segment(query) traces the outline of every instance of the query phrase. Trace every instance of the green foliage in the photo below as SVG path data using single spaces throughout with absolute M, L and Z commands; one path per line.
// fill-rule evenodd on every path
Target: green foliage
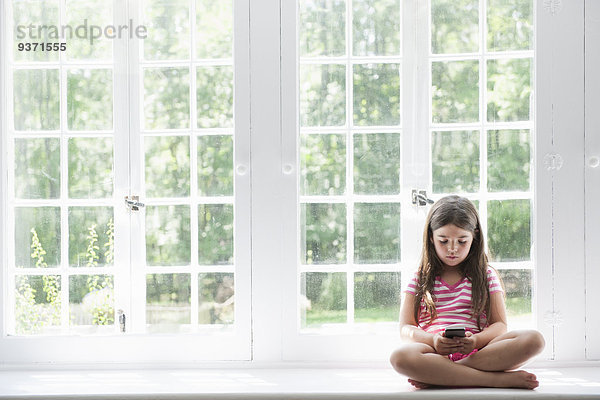
M 432 53 L 436 54 L 449 53 L 471 53 L 479 51 L 479 2 L 475 0 L 431 0 L 431 8 L 432 22 L 431 27 Z
M 400 0 L 355 0 L 352 2 L 353 18 L 353 55 L 360 56 L 388 56 L 400 54 L 400 8 Z
M 378 263 L 385 264 L 396 263 L 401 260 L 401 252 L 400 239 L 401 235 L 400 212 L 400 203 L 356 203 L 354 210 L 354 258 L 356 263 Z
M 306 264 L 337 264 L 346 262 L 346 209 L 345 204 L 322 204 L 310 203 L 308 204 L 301 204 L 301 221 L 305 221 L 302 227 L 303 260 L 301 261 Z
M 303 195 L 339 195 L 344 194 L 345 190 L 346 176 L 346 140 L 344 135 L 334 134 L 314 134 L 316 135 L 303 134 L 301 137 L 301 146 L 300 150 L 301 166 L 300 193 Z
M 357 134 L 353 136 L 354 140 L 354 193 L 359 194 L 367 194 L 388 195 L 400 193 L 400 173 L 401 167 L 400 138 L 400 134 L 396 133 L 388 133 L 384 134 Z
M 323 65 L 301 64 L 299 68 L 300 78 L 300 125 L 304 127 L 307 126 L 343 126 L 346 122 L 346 78 L 345 80 L 346 68 L 344 65 L 329 64 Z
M 488 240 L 489 254 L 492 261 L 515 261 L 530 260 L 531 238 L 530 209 L 531 207 L 530 200 L 505 200 L 503 201 L 492 201 L 488 202 Z
M 13 79 L 14 87 L 13 91 L 14 107 L 14 126 L 16 130 L 28 131 L 29 130 L 57 130 L 60 128 L 59 99 L 59 69 L 18 69 L 14 71 Z
M 444 123 L 475 122 L 479 120 L 479 63 L 475 60 L 468 60 L 464 61 L 432 62 L 432 119 L 434 123 Z
M 57 199 L 60 195 L 60 140 L 56 138 L 29 138 L 25 139 L 15 139 L 15 180 L 14 185 L 15 189 L 14 193 L 16 198 L 28 199 Z
M 300 2 L 299 19 L 299 25 L 304 28 L 300 30 L 299 45 L 300 57 L 315 56 L 340 56 L 345 54 L 345 41 L 346 1 L 342 0 L 309 0 Z
M 112 116 L 113 100 L 113 93 L 112 70 L 108 69 L 69 69 L 67 76 L 67 90 L 68 96 L 67 119 L 67 123 L 70 130 L 111 130 L 113 126 Z
M 190 190 L 190 138 L 186 136 L 153 137 L 149 136 L 144 139 L 145 145 L 145 171 L 146 193 L 146 197 L 182 197 L 189 196 Z
M 493 191 L 528 191 L 530 188 L 530 175 L 531 163 L 530 134 L 528 130 L 506 130 L 500 131 L 494 130 L 488 132 L 488 190 Z
M 479 131 L 452 131 L 450 132 L 432 132 L 432 177 L 433 193 L 439 193 L 477 192 L 479 190 L 480 176 Z
M 362 126 L 395 126 L 400 124 L 400 64 L 355 64 L 354 67 L 354 124 Z
M 303 273 L 301 287 L 304 295 L 309 303 L 305 310 L 305 316 L 304 325 L 310 325 L 320 323 L 335 323 L 346 322 L 347 316 L 346 310 L 347 306 L 347 298 L 346 273 Z

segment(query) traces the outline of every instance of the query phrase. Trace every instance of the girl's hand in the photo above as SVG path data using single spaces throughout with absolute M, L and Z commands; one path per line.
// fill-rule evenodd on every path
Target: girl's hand
M 442 332 L 435 334 L 433 340 L 434 344 L 434 348 L 437 353 L 444 356 L 455 353 L 460 352 L 463 345 L 457 338 L 448 338 L 444 337 Z
M 458 351 L 462 354 L 469 354 L 474 350 L 478 348 L 477 345 L 477 340 L 475 335 L 471 332 L 466 332 L 466 337 L 462 338 L 459 339 L 460 347 Z

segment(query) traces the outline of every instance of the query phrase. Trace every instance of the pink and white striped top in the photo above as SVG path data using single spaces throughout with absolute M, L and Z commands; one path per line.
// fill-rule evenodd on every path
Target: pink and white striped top
M 429 320 L 429 314 L 425 307 L 424 301 L 421 301 L 421 310 L 419 314 L 418 326 L 426 331 L 434 334 L 442 331 L 449 326 L 464 326 L 466 330 L 475 333 L 480 332 L 477 325 L 477 317 L 472 315 L 471 305 L 472 285 L 468 278 L 465 277 L 454 285 L 450 285 L 445 282 L 438 276 L 435 281 L 433 294 L 435 298 L 435 305 L 437 313 L 437 318 L 430 323 Z M 489 290 L 490 294 L 499 291 L 503 291 L 501 283 L 495 270 L 488 266 L 487 273 Z M 405 293 L 416 295 L 418 280 L 418 274 L 416 272 Z M 484 314 L 481 319 L 481 329 L 487 327 L 487 320 Z

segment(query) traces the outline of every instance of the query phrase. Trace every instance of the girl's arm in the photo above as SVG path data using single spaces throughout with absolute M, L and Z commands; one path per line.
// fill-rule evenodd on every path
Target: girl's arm
M 456 341 L 453 339 L 445 338 L 441 333 L 435 334 L 429 333 L 418 327 L 414 317 L 414 312 L 415 296 L 409 293 L 406 293 L 400 312 L 400 322 L 401 338 L 406 341 L 422 343 L 429 345 L 439 354 L 446 355 L 457 352 L 461 345 L 461 343 Z
M 488 318 L 489 325 L 481 332 L 470 337 L 475 340 L 474 347 L 479 349 L 484 347 L 493 339 L 507 332 L 507 323 L 506 310 L 503 292 L 499 291 L 490 294 L 490 315 Z

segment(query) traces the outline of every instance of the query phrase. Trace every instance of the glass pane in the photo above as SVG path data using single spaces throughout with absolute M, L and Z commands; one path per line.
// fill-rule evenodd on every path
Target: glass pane
M 378 126 L 387 125 L 394 126 L 400 124 L 400 64 L 359 64 L 354 66 L 354 114 L 353 118 L 356 125 L 367 126 Z
M 501 201 L 488 201 L 488 243 L 490 259 L 494 261 L 515 261 L 530 260 L 531 238 L 531 207 L 530 200 L 505 200 Z
M 196 57 L 202 59 L 232 58 L 233 40 L 233 1 L 196 0 Z
M 17 43 L 48 42 L 56 42 L 54 32 L 47 28 L 41 27 L 59 26 L 59 0 L 12 0 L 12 7 L 14 26 L 14 59 L 17 61 L 54 61 L 58 60 L 59 52 L 38 50 L 34 51 L 18 51 Z
M 464 61 L 432 62 L 432 122 L 437 123 L 475 122 L 479 120 L 479 66 L 478 61 L 469 60 Z
M 346 88 L 345 65 L 326 64 L 328 65 L 300 65 L 300 122 L 301 126 L 341 126 L 345 125 L 346 119 Z
M 197 124 L 199 128 L 218 128 L 233 127 L 233 68 L 230 66 L 218 66 L 216 67 L 205 67 L 197 68 Z
M 162 332 L 170 332 L 182 330 L 176 325 L 191 324 L 191 276 L 188 274 L 148 274 L 146 277 L 146 323 L 149 325 L 158 325 L 148 327 L 151 331 Z
M 104 198 L 111 198 L 113 194 L 113 138 L 71 138 L 68 142 L 69 156 L 68 154 L 69 168 L 69 175 L 69 198 L 85 198 L 89 199 Z
M 144 71 L 144 113 L 145 129 L 149 130 L 164 129 L 181 129 L 190 127 L 190 76 L 188 68 L 146 68 Z
M 112 70 L 108 69 L 72 69 L 68 71 L 67 102 L 67 112 L 68 128 L 71 130 L 111 130 L 113 126 L 113 94 Z
M 146 260 L 148 265 L 186 265 L 190 264 L 191 248 L 190 223 L 190 207 L 186 205 L 171 205 L 169 206 L 146 206 L 146 212 L 145 225 L 146 231 Z
M 114 219 L 112 207 L 69 207 L 69 264 L 73 267 L 95 267 L 99 266 L 112 265 L 114 261 Z
M 340 56 L 345 54 L 345 34 L 346 12 L 346 1 L 342 0 L 301 0 L 299 14 L 299 52 L 301 57 L 316 56 Z
M 39 138 L 37 139 L 15 139 L 15 176 L 14 180 L 15 194 L 15 198 L 34 199 L 55 199 L 60 197 L 60 142 L 58 138 Z
M 198 320 L 199 324 L 204 325 L 224 324 L 226 325 L 234 323 L 234 275 L 230 273 L 207 273 L 205 274 L 199 274 L 198 284 L 199 288 L 198 298 L 199 304 L 199 316 Z
M 231 196 L 234 192 L 233 161 L 234 151 L 232 135 L 211 135 L 198 137 L 198 150 L 197 154 L 198 160 L 198 196 Z
M 99 326 L 114 325 L 115 321 L 114 298 L 114 279 L 112 275 L 78 275 L 69 277 L 69 303 L 70 325 L 94 325 Z M 112 327 L 109 332 L 113 331 Z
M 60 265 L 60 252 L 61 246 L 60 207 L 15 207 L 15 261 L 17 268 L 36 268 L 55 267 Z
M 60 127 L 60 122 L 59 105 L 60 101 L 59 92 L 59 73 L 57 69 L 33 69 L 29 70 L 15 70 L 13 83 L 14 87 L 13 95 L 14 107 L 14 126 L 16 130 L 58 130 Z
M 354 294 L 355 322 L 371 323 L 374 322 L 398 322 L 401 299 L 401 276 L 400 272 L 362 272 L 354 274 Z
M 346 273 L 326 273 L 310 272 L 301 274 L 301 328 L 316 327 L 326 324 L 339 323 L 347 323 L 347 292 Z
M 315 134 L 313 135 L 301 135 L 301 148 L 300 146 L 301 168 L 300 191 L 301 195 L 341 195 L 345 193 L 346 177 L 346 140 L 345 135 L 333 134 Z
M 198 206 L 198 248 L 199 264 L 204 265 L 212 265 L 233 264 L 234 247 L 233 244 L 234 235 L 233 216 L 233 205 L 229 204 L 207 204 Z
M 401 223 L 400 222 L 400 203 L 356 203 L 354 211 L 354 255 L 356 263 L 383 263 L 383 264 L 399 262 L 401 253 L 400 244 Z
M 352 5 L 353 7 L 353 54 L 360 56 L 375 56 L 396 55 L 400 54 L 400 0 L 354 0 Z
M 185 197 L 190 195 L 190 140 L 188 136 L 171 136 L 161 137 L 147 136 L 144 138 L 145 148 L 145 174 L 146 196 L 150 198 L 155 197 Z
M 145 0 L 143 7 L 145 17 L 144 19 L 147 30 L 147 36 L 143 41 L 145 59 L 150 60 L 183 59 L 189 59 L 190 55 L 190 35 L 189 0 Z
M 346 262 L 346 208 L 345 204 L 326 204 L 310 203 L 301 205 L 301 221 L 302 237 L 301 242 L 302 248 L 301 253 L 302 263 L 307 264 L 337 264 Z
M 530 145 L 530 134 L 528 130 L 495 130 L 493 131 L 488 131 L 488 190 L 493 191 L 528 191 L 530 188 L 530 170 L 531 166 Z
M 476 192 L 479 190 L 480 169 L 479 136 L 478 131 L 451 131 L 447 132 L 432 132 L 432 165 L 433 193 Z
M 354 192 L 357 194 L 375 194 L 379 195 L 396 194 L 400 193 L 400 133 L 392 133 L 390 134 L 360 134 L 354 135 Z
M 488 28 L 487 37 L 487 43 L 488 51 L 520 50 L 533 49 L 533 2 L 530 0 L 487 0 L 487 24 Z
M 72 31 L 65 29 L 67 48 L 66 54 L 69 59 L 110 59 L 112 56 L 112 49 L 113 41 L 111 37 L 118 37 L 119 33 L 116 29 L 112 28 L 113 24 L 113 2 L 109 0 L 94 1 L 66 0 L 66 10 L 68 25 Z M 129 31 L 123 31 L 120 35 L 122 39 L 129 37 Z
M 531 88 L 532 64 L 531 59 L 525 58 L 521 59 L 499 60 L 487 60 L 487 66 L 488 70 L 487 87 L 488 94 L 487 115 L 488 121 L 526 121 L 530 120 L 530 113 L 532 97 Z
M 61 287 L 60 276 L 52 275 L 46 275 L 42 276 L 17 276 L 15 290 L 15 320 L 16 334 L 27 334 L 48 333 L 52 332 L 51 326 L 59 326 L 61 322 L 60 318 L 61 314 Z
M 479 51 L 479 0 L 432 0 L 431 7 L 431 26 L 432 53 L 436 54 L 447 53 L 471 53 Z
M 506 293 L 506 297 L 505 301 L 507 309 L 508 323 L 511 328 L 525 327 L 529 327 L 533 325 L 532 296 L 532 270 L 523 269 L 499 270 L 498 272 L 503 282 Z

